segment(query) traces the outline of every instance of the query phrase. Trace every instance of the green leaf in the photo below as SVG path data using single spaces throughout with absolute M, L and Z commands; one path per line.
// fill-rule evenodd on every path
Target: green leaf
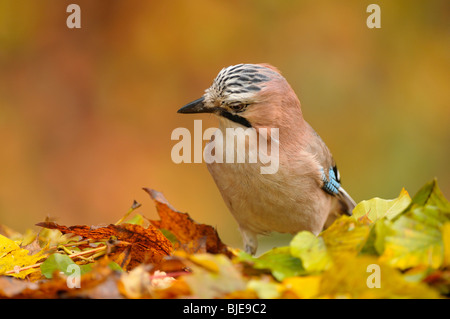
M 179 242 L 175 235 L 170 231 L 166 229 L 162 228 L 160 230 L 165 237 L 173 244 L 179 243 Z
M 90 263 L 88 264 L 78 265 L 80 269 L 80 275 L 82 275 L 91 271 L 92 269 L 92 265 L 94 264 Z M 69 275 L 73 273 L 74 272 L 68 272 Z
M 247 284 L 247 289 L 253 290 L 257 294 L 258 298 L 265 299 L 270 299 L 279 298 L 281 294 L 282 288 L 283 287 L 279 284 L 274 282 L 269 282 L 264 280 L 256 279 L 251 279 Z
M 39 266 L 43 275 L 47 278 L 52 278 L 55 271 L 59 271 L 62 272 L 67 275 L 69 275 L 73 272 L 68 271 L 68 267 L 71 265 L 75 264 L 71 258 L 66 255 L 65 255 L 57 253 L 51 255 Z
M 112 261 L 108 264 L 108 266 L 111 270 L 120 272 L 124 272 L 124 271 L 116 262 Z
M 143 216 L 139 214 L 135 214 L 132 218 L 127 221 L 127 223 L 132 224 L 136 224 L 142 226 L 144 225 L 145 221 L 144 217 Z
M 392 220 L 404 211 L 411 204 L 411 199 L 408 193 L 405 189 L 402 189 L 398 198 L 390 200 L 375 198 L 369 200 L 363 201 L 358 204 L 353 211 L 353 218 L 363 221 L 374 222 L 382 218 L 387 218 L 388 220 Z
M 444 196 L 439 187 L 436 179 L 433 179 L 432 181 L 424 185 L 416 194 L 413 198 L 411 204 L 409 208 L 414 205 L 419 206 L 431 205 L 437 207 L 441 210 L 450 213 L 450 203 Z
M 384 250 L 380 260 L 401 269 L 418 266 L 427 266 L 436 269 L 442 265 L 444 258 L 444 250 L 441 229 L 445 222 L 448 221 L 448 216 L 436 206 L 428 205 L 424 207 L 418 207 L 401 216 L 396 220 L 386 225 L 384 241 Z
M 374 232 L 375 230 L 375 232 L 374 247 L 378 255 L 382 255 L 384 251 L 385 247 L 385 238 L 386 238 L 395 234 L 395 232 L 391 227 L 392 222 L 384 220 L 380 220 L 375 223 Z
M 331 260 L 329 255 L 323 238 L 317 237 L 310 232 L 306 231 L 301 231 L 293 238 L 290 244 L 290 251 L 292 256 L 299 258 L 302 262 L 304 268 L 308 273 L 312 273 L 319 272 L 329 267 L 331 263 Z
M 303 268 L 301 260 L 291 255 L 290 251 L 290 247 L 277 247 L 265 253 L 259 257 L 254 257 L 241 251 L 237 260 L 250 262 L 253 266 L 254 269 L 265 269 L 270 270 L 273 276 L 279 281 L 281 281 L 286 278 L 301 275 L 305 273 L 305 269 Z

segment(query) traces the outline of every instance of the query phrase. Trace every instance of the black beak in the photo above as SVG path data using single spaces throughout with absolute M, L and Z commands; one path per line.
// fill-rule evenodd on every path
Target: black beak
M 214 109 L 210 108 L 206 108 L 204 104 L 204 97 L 202 97 L 190 103 L 189 103 L 178 110 L 177 113 L 212 113 Z

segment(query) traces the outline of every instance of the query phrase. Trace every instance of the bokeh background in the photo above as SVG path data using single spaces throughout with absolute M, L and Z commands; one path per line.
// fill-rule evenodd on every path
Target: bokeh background
M 137 211 L 153 219 L 157 216 L 152 202 L 140 187 L 149 187 L 161 191 L 176 209 L 188 212 L 196 221 L 216 226 L 223 241 L 229 245 L 242 247 L 236 224 L 226 208 L 205 164 L 174 164 L 169 154 L 176 141 L 171 141 L 171 133 L 177 126 L 192 129 L 194 119 L 203 119 L 203 128 L 217 126 L 215 119 L 209 115 L 189 116 L 175 113 L 179 107 L 201 96 L 221 68 L 234 64 L 268 62 L 278 67 L 300 97 L 305 117 L 328 144 L 338 163 L 345 188 L 358 201 L 374 197 L 395 198 L 404 186 L 412 195 L 426 182 L 436 177 L 446 197 L 450 199 L 450 2 L 446 0 L 418 1 L 348 1 L 202 0 L 191 1 L 89 0 L 0 0 L 0 223 L 22 232 L 49 216 L 66 225 L 81 224 L 96 225 L 116 222 L 129 208 L 134 199 L 144 205 Z M 381 29 L 368 29 L 366 7 L 373 2 L 381 6 Z M 71 2 L 81 6 L 81 29 L 68 29 L 66 8 Z M 282 236 L 265 239 L 262 244 L 271 248 Z

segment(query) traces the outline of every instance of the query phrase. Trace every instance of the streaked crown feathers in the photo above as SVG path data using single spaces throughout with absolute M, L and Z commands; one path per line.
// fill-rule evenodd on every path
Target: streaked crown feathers
M 282 77 L 276 70 L 274 67 L 256 64 L 238 64 L 222 69 L 214 80 L 211 86 L 205 92 L 205 102 L 210 103 L 217 103 L 219 100 L 222 104 L 245 103 L 251 103 L 258 92 L 265 88 L 265 84 L 274 78 Z

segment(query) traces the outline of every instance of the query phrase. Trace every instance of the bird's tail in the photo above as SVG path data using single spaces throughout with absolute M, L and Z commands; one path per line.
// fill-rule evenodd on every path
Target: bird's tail
M 355 201 L 352 198 L 342 187 L 339 187 L 337 196 L 340 200 L 341 203 L 343 207 L 343 211 L 348 215 L 351 216 L 352 214 L 352 212 L 356 205 Z

